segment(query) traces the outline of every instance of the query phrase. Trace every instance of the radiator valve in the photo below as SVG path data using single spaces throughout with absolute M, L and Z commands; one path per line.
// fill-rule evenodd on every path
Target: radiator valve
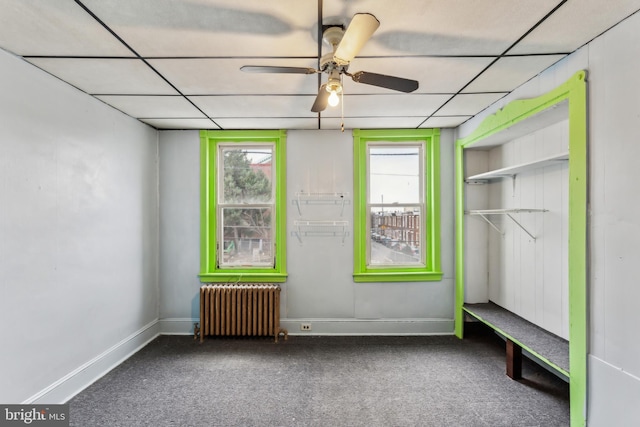
M 198 322 L 194 323 L 194 340 L 198 339 L 200 335 L 200 327 Z

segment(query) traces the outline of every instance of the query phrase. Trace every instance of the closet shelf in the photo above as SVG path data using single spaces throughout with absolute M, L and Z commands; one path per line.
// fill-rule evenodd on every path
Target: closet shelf
M 335 192 L 331 193 L 321 192 L 298 192 L 292 201 L 297 207 L 299 215 L 302 215 L 301 205 L 337 205 L 341 206 L 341 210 L 340 215 L 342 215 L 344 211 L 344 205 L 349 203 L 348 197 L 349 193 Z
M 549 211 L 544 209 L 522 209 L 519 208 L 515 209 L 499 209 L 477 210 L 470 210 L 465 212 L 466 214 L 479 216 L 485 220 L 492 228 L 502 235 L 505 233 L 487 217 L 490 215 L 505 215 L 509 218 L 528 235 L 534 240 L 537 238 L 531 234 L 525 227 L 512 216 L 512 214 L 525 213 L 540 213 Z
M 464 212 L 470 215 L 483 215 L 496 214 L 501 215 L 499 214 L 522 213 L 533 213 L 546 212 L 549 210 L 543 209 L 531 209 L 513 208 L 508 209 L 495 209 L 475 210 L 471 210 Z
M 340 237 L 344 243 L 345 238 L 348 234 L 348 230 L 349 221 L 320 220 L 294 220 L 294 226 L 295 230 L 292 232 L 302 244 L 302 236 Z
M 568 161 L 569 157 L 569 152 L 564 152 L 552 156 L 525 163 L 486 172 L 468 177 L 466 181 L 468 182 L 490 181 L 505 178 L 511 178 L 520 173 L 557 164 L 564 161 Z

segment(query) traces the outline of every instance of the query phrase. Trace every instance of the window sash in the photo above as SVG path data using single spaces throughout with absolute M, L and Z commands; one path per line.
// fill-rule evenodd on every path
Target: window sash
M 218 265 L 223 268 L 248 267 L 273 267 L 275 263 L 274 237 L 273 205 L 260 207 L 256 206 L 250 207 L 241 205 L 228 207 L 218 207 L 219 226 L 218 235 Z
M 275 185 L 272 185 L 276 182 L 274 174 L 276 166 L 275 161 L 275 145 L 266 143 L 258 144 L 242 143 L 230 144 L 220 143 L 218 146 L 219 155 L 218 153 L 218 205 L 227 205 L 237 203 L 247 204 L 274 203 L 275 197 Z M 247 178 L 239 175 L 244 173 L 242 166 L 248 166 L 249 170 L 258 178 L 262 173 L 267 177 L 269 189 L 260 193 L 256 190 L 251 188 L 247 189 L 236 188 L 233 197 L 225 190 L 226 177 L 229 176 L 233 179 L 238 179 Z M 235 159 L 236 162 L 246 160 L 250 161 L 248 165 L 236 164 L 232 164 L 232 159 L 227 157 L 227 154 L 239 153 L 244 155 L 244 159 Z M 258 160 L 263 160 L 270 158 L 270 164 L 265 164 Z M 253 194 L 246 194 L 244 190 L 253 190 Z M 252 157 L 255 157 L 256 163 L 251 163 Z M 234 173 L 240 169 L 238 174 Z
M 419 218 L 425 218 L 425 205 L 424 201 L 425 175 L 424 159 L 425 141 L 406 141 L 401 143 L 386 141 L 366 142 L 367 164 L 366 176 L 367 182 L 366 209 L 367 215 L 366 238 L 366 267 L 371 268 L 408 267 L 426 267 L 424 252 L 426 237 L 425 227 L 408 228 L 408 224 L 397 225 L 398 213 L 411 212 L 417 209 L 419 213 Z M 389 157 L 387 164 L 398 155 L 396 169 L 383 166 L 373 166 L 375 156 L 385 156 Z M 384 187 L 388 195 L 394 195 L 389 204 L 384 202 L 384 194 L 380 194 L 380 203 L 371 202 L 379 196 L 373 194 L 374 188 L 378 194 Z M 371 223 L 378 209 L 385 223 L 380 228 Z M 409 233 L 414 233 L 418 230 L 417 244 L 413 245 L 405 239 Z M 399 192 L 400 183 L 413 187 L 412 191 Z M 385 184 L 373 183 L 374 179 L 380 181 L 378 174 L 383 174 Z M 416 164 L 406 157 L 416 155 Z M 412 200 L 418 203 L 407 203 Z
M 415 204 L 407 205 L 378 205 L 370 206 L 367 227 L 367 264 L 370 268 L 393 267 L 405 266 L 410 267 L 425 267 L 425 236 L 424 229 L 421 225 L 420 218 L 424 218 L 424 206 Z M 390 214 L 384 214 L 385 209 Z M 398 216 L 398 212 L 403 213 Z M 391 213 L 395 210 L 395 214 Z
M 226 144 L 221 142 L 218 146 L 218 198 L 216 211 L 218 219 L 217 240 L 218 244 L 217 263 L 219 268 L 256 268 L 273 267 L 275 263 L 274 241 L 275 231 L 275 175 L 274 145 L 266 143 L 259 144 L 243 143 Z M 258 163 L 253 162 L 263 158 L 270 158 L 271 165 L 268 169 L 268 176 Z M 227 190 L 226 185 L 233 185 L 233 194 Z M 259 182 L 264 174 L 269 183 Z M 241 156 L 230 157 L 233 153 L 241 154 Z
M 387 141 L 379 141 L 377 142 L 367 142 L 367 202 L 371 204 L 375 203 L 390 204 L 424 203 L 424 142 L 420 141 L 400 143 L 395 143 Z M 413 190 L 410 192 L 397 190 L 400 183 L 408 186 Z M 388 165 L 392 159 L 396 159 L 397 169 L 390 170 Z M 384 193 L 379 190 L 393 188 L 393 192 L 387 192 L 387 201 L 383 199 Z M 379 157 L 387 156 L 386 165 L 378 164 Z M 408 156 L 416 156 L 417 164 L 407 162 Z M 381 150 L 387 150 L 386 154 Z

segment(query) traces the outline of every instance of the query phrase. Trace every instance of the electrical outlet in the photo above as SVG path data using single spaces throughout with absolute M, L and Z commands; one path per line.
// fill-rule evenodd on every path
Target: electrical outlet
M 311 323 L 301 323 L 301 325 L 300 327 L 302 331 L 311 331 Z

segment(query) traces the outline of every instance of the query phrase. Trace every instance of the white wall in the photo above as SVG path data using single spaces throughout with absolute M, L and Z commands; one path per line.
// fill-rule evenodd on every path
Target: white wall
M 311 321 L 314 334 L 372 334 L 453 333 L 453 263 L 453 131 L 444 131 L 441 139 L 442 201 L 442 263 L 444 278 L 439 282 L 356 284 L 353 280 L 353 146 L 351 132 L 327 131 L 287 131 L 287 213 L 288 229 L 287 251 L 288 281 L 283 285 L 282 304 L 282 325 L 292 333 L 300 333 L 300 323 Z M 160 132 L 160 174 L 161 304 L 160 315 L 164 330 L 187 333 L 199 316 L 198 296 L 199 244 L 199 135 L 194 131 Z M 309 237 L 301 243 L 292 235 L 293 221 L 299 217 L 296 206 L 291 202 L 300 190 L 315 192 L 349 192 L 350 203 L 346 205 L 343 216 L 334 218 L 349 220 L 349 235 L 343 244 L 340 239 L 331 237 Z M 304 211 L 305 219 L 330 219 L 339 214 L 332 206 L 313 206 L 313 211 Z
M 192 330 L 193 323 L 199 321 L 199 290 L 200 284 L 198 276 L 200 265 L 200 142 L 198 131 L 160 131 L 159 136 L 160 165 L 159 170 L 160 206 L 160 272 L 159 276 L 160 296 L 160 318 L 163 323 L 163 330 L 174 331 L 178 333 Z
M 589 426 L 630 426 L 640 424 L 640 343 L 637 330 L 640 320 L 640 311 L 637 306 L 640 296 L 636 270 L 640 256 L 640 201 L 634 176 L 640 154 L 640 146 L 637 142 L 640 134 L 640 87 L 637 72 L 640 68 L 640 14 L 636 14 L 543 73 L 480 115 L 459 128 L 459 137 L 467 135 L 487 116 L 514 99 L 530 98 L 548 91 L 565 81 L 578 70 L 588 70 L 589 158 L 589 195 L 590 199 L 588 297 L 590 302 L 589 321 L 588 407 L 587 418 Z
M 545 209 L 545 213 L 522 213 L 510 215 L 536 238 L 532 238 L 505 215 L 492 215 L 488 217 L 503 234 L 494 229 L 480 216 L 465 216 L 467 253 L 465 281 L 466 302 L 485 302 L 489 300 L 566 339 L 569 333 L 568 302 L 568 162 L 564 161 L 553 165 L 520 173 L 514 178 L 497 179 L 485 184 L 466 184 L 466 209 Z M 568 145 L 568 121 L 565 120 L 504 143 L 489 150 L 465 149 L 466 176 L 531 162 L 566 152 Z
M 493 232 L 482 218 L 465 215 L 464 226 L 465 245 L 464 250 L 465 292 L 464 303 L 485 303 L 489 301 L 489 265 L 488 261 L 489 239 L 489 231 Z M 463 160 L 464 178 L 489 171 L 489 150 L 471 150 L 465 150 Z M 464 197 L 465 209 L 489 209 L 489 186 L 485 184 L 465 184 L 465 192 Z
M 0 401 L 8 403 L 34 402 L 61 403 L 142 343 L 158 315 L 157 258 L 157 131 L 109 107 L 4 51 L 0 51 L 0 218 L 0 335 L 3 339 L 0 360 Z

